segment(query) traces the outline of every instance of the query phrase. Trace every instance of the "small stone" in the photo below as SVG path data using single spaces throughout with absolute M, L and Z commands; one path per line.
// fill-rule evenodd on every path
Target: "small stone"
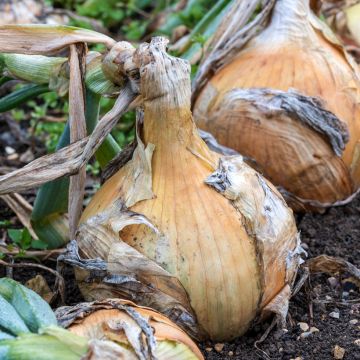
M 349 296 L 349 292 L 345 291 L 343 291 L 342 296 L 343 299 L 347 299 Z
M 337 345 L 335 345 L 333 355 L 334 353 L 334 357 L 336 360 L 340 360 L 344 358 L 345 353 L 345 349 Z
M 11 155 L 15 153 L 16 151 L 15 149 L 9 146 L 6 146 L 5 149 L 6 154 Z
M 7 156 L 7 159 L 13 161 L 13 160 L 17 160 L 19 158 L 19 154 L 15 153 L 12 154 Z
M 280 354 L 282 352 L 283 352 L 284 349 L 281 347 L 279 349 Z
M 311 327 L 309 331 L 311 332 L 309 333 L 313 333 L 321 331 L 319 329 L 315 327 Z
M 214 347 L 217 352 L 221 352 L 223 350 L 224 346 L 224 344 L 222 343 L 216 343 Z
M 208 352 L 211 352 L 212 350 L 212 348 L 211 347 L 207 347 L 205 350 Z
M 333 318 L 338 319 L 340 318 L 340 316 L 339 312 L 334 311 L 330 313 L 329 316 Z
M 303 322 L 299 322 L 298 324 L 300 328 L 303 332 L 305 332 L 309 330 L 309 325 L 307 323 Z
M 338 284 L 338 280 L 334 277 L 329 277 L 327 280 L 329 284 L 332 289 L 335 289 Z
M 274 339 L 278 340 L 281 339 L 284 334 L 288 332 L 288 330 L 284 328 L 282 329 L 280 329 L 274 332 Z
M 311 335 L 313 334 L 309 331 L 305 332 L 304 332 L 300 335 L 300 339 L 304 339 L 310 336 Z
M 360 347 L 360 339 L 356 339 L 354 342 L 354 344 Z
M 24 163 L 28 163 L 32 161 L 35 157 L 32 151 L 30 150 L 32 149 L 28 149 L 27 151 L 20 155 L 20 156 L 19 160 Z
M 307 243 L 302 242 L 301 245 L 301 246 L 305 251 L 309 250 L 309 247 Z
M 233 356 L 234 355 L 233 351 L 229 351 L 228 354 L 228 356 Z
M 358 322 L 358 320 L 356 319 L 352 319 L 348 322 L 352 325 L 356 325 Z
M 327 296 L 326 294 L 325 299 L 329 301 L 332 300 L 332 297 L 328 295 Z

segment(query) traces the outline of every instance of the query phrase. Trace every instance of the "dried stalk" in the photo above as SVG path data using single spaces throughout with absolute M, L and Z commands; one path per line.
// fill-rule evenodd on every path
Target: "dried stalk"
M 31 225 L 31 221 L 30 220 L 32 211 L 32 207 L 21 195 L 16 193 L 5 195 L 0 195 L 0 197 L 9 207 L 15 213 L 19 220 L 29 231 L 31 235 L 34 239 L 38 239 L 38 238 Z
M 107 36 L 93 31 L 74 27 L 64 26 L 42 25 L 4 25 L 0 27 L 0 52 L 5 53 L 31 54 L 46 55 L 53 54 L 68 46 L 79 42 L 94 43 L 102 43 L 110 48 L 115 44 L 114 40 Z
M 53 258 L 57 258 L 57 257 L 65 252 L 65 249 L 42 250 L 27 250 L 25 251 L 18 249 L 9 250 L 8 248 L 1 246 L 0 247 L 0 252 L 5 255 L 8 256 L 15 256 L 20 254 L 20 252 L 23 257 L 27 257 L 32 258 L 30 257 L 41 258 L 44 262 L 46 259 Z
M 70 144 L 86 137 L 87 133 L 86 129 L 85 112 L 84 84 L 85 68 L 86 44 L 78 44 L 76 45 L 70 45 L 70 62 L 69 60 L 70 70 L 69 99 L 69 113 L 70 135 Z M 70 239 L 74 238 L 82 210 L 85 189 L 86 173 L 86 166 L 84 165 L 79 170 L 77 174 L 70 177 L 68 213 L 69 213 L 69 221 Z

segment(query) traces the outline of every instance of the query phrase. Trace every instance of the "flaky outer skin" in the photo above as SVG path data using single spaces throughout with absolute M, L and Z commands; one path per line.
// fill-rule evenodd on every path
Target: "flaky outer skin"
M 194 116 L 199 127 L 212 133 L 220 143 L 234 149 L 256 161 L 263 172 L 275 185 L 279 185 L 302 199 L 315 200 L 321 203 L 332 203 L 346 198 L 359 188 L 360 180 L 359 150 L 360 122 L 359 88 L 360 84 L 357 74 L 339 46 L 333 43 L 318 29 L 320 25 L 312 18 L 310 24 L 310 13 L 306 1 L 279 0 L 275 6 L 270 24 L 262 33 L 250 41 L 234 60 L 217 72 L 208 82 L 198 96 L 194 104 Z M 324 102 L 324 107 L 333 113 L 348 127 L 350 138 L 341 157 L 336 156 L 326 138 L 311 128 L 294 119 L 284 118 L 275 114 L 271 118 L 259 116 L 255 118 L 243 108 L 221 106 L 228 91 L 237 88 L 271 88 L 287 91 L 292 88 L 305 95 L 320 97 Z
M 154 334 L 157 341 L 167 340 L 182 343 L 190 348 L 196 356 L 197 359 L 204 359 L 200 351 L 196 345 L 185 332 L 164 316 L 150 309 L 136 306 L 135 304 L 122 300 L 113 300 L 124 305 L 129 306 L 147 321 L 154 331 Z M 107 309 L 106 299 L 104 302 L 104 309 L 96 310 L 88 315 L 83 316 L 75 321 L 68 329 L 75 334 L 92 339 L 103 339 L 106 335 L 106 325 L 108 321 L 117 322 L 127 322 L 131 324 L 132 320 L 130 316 L 125 312 L 115 308 L 113 310 L 109 305 Z M 126 343 L 126 338 L 120 339 L 121 334 L 117 336 L 120 338 L 116 340 L 122 340 Z
M 192 307 L 199 323 L 211 339 L 219 341 L 232 339 L 244 333 L 265 305 L 275 297 L 285 285 L 292 282 L 297 267 L 291 268 L 289 277 L 286 257 L 297 247 L 297 231 L 291 211 L 280 198 L 276 200 L 281 210 L 274 224 L 265 218 L 263 196 L 265 190 L 260 186 L 253 169 L 250 177 L 245 176 L 240 190 L 249 189 L 248 205 L 236 194 L 229 197 L 204 182 L 218 166 L 219 156 L 212 153 L 198 135 L 190 111 L 190 88 L 189 65 L 182 60 L 167 56 L 154 41 L 149 48 L 148 60 L 140 63 L 141 91 L 144 101 L 144 125 L 141 137 L 146 146 L 155 145 L 151 163 L 153 196 L 129 206 L 130 210 L 146 216 L 159 231 L 158 233 L 143 225 L 130 225 L 120 232 L 121 239 L 178 278 L 187 292 Z M 141 178 L 142 169 L 129 170 L 130 162 L 104 184 L 94 197 L 84 213 L 82 221 L 104 211 L 119 198 L 125 200 L 131 198 L 130 174 Z M 275 260 L 261 255 L 267 252 L 260 249 L 260 241 L 264 241 L 277 251 Z M 268 289 L 264 289 L 264 270 L 267 274 Z M 277 214 L 278 207 L 270 203 L 270 209 Z M 250 209 L 248 214 L 242 214 L 242 207 Z M 223 186 L 221 178 L 219 187 L 223 190 L 229 185 Z M 257 231 L 262 240 L 257 241 Z M 239 156 L 239 168 L 243 167 Z M 237 200 L 243 205 L 235 206 Z M 252 180 L 255 186 L 252 192 Z M 231 166 L 234 171 L 238 168 Z M 262 220 L 260 211 L 264 216 Z

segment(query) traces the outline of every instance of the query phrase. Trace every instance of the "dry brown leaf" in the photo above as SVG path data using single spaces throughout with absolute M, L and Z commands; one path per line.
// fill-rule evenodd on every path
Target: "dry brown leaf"
M 51 290 L 46 280 L 42 275 L 39 274 L 32 278 L 26 282 L 26 286 L 34 291 L 42 297 L 46 302 L 50 303 L 54 297 L 55 295 Z
M 80 42 L 93 43 L 101 43 L 110 48 L 116 43 L 113 39 L 103 34 L 90 30 L 67 26 L 53 25 L 5 25 L 0 27 L 0 53 L 36 54 L 45 55 L 53 54 L 69 45 Z
M 0 195 L 0 197 L 9 207 L 17 216 L 22 225 L 28 229 L 33 239 L 38 239 L 38 238 L 31 225 L 31 220 L 30 222 L 31 214 L 33 209 L 31 205 L 26 201 L 26 199 L 19 194 L 15 193 L 11 194 L 5 195 Z
M 314 258 L 310 259 L 305 262 L 304 266 L 309 268 L 310 272 L 322 272 L 326 273 L 330 275 L 335 275 L 343 273 L 347 273 L 351 275 L 357 282 L 359 287 L 360 281 L 360 270 L 355 266 L 349 262 L 341 258 L 324 255 L 321 255 Z
M 70 68 L 69 97 L 69 113 L 70 135 L 70 142 L 73 143 L 86 137 L 85 103 L 84 92 L 85 61 L 86 59 L 86 44 L 70 45 L 70 58 L 69 62 Z M 78 174 L 70 176 L 68 214 L 69 212 L 69 223 L 70 239 L 75 238 L 75 234 L 81 214 L 82 210 L 85 189 L 86 173 L 86 166 L 84 165 L 79 170 Z

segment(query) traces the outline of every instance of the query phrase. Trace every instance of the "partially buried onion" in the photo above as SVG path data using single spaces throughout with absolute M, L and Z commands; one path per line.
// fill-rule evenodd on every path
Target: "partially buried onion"
M 140 307 L 129 301 L 114 299 L 107 299 L 100 302 L 88 303 L 81 303 L 76 305 L 59 308 L 56 312 L 59 323 L 75 334 L 91 340 L 88 344 L 89 349 L 86 359 L 124 359 L 129 360 L 133 359 L 186 360 L 202 360 L 203 356 L 196 345 L 185 332 L 164 316 L 148 308 Z
M 186 61 L 166 55 L 164 39 L 156 38 L 149 44 L 143 44 L 133 55 L 133 65 L 129 65 L 134 79 L 140 78 L 140 93 L 142 97 L 143 114 L 139 111 L 137 121 L 137 145 L 130 159 L 101 187 L 83 213 L 77 237 L 80 256 L 75 242 L 70 243 L 68 254 L 62 259 L 77 267 L 77 278 L 81 290 L 87 300 L 109 297 L 127 297 L 139 304 L 157 309 L 188 331 L 193 337 L 220 340 L 231 339 L 244 333 L 259 315 L 272 311 L 284 316 L 287 311 L 287 303 L 300 259 L 299 239 L 292 212 L 274 187 L 258 173 L 244 163 L 241 156 L 221 157 L 210 150 L 198 135 L 190 110 L 190 67 Z M 134 68 L 140 69 L 134 75 Z
M 129 301 L 117 299 L 105 299 L 100 302 L 80 303 L 74 306 L 64 306 L 56 310 L 56 316 L 47 303 L 38 294 L 19 283 L 9 278 L 0 278 L 0 359 L 5 360 L 116 360 L 122 359 L 131 360 L 202 360 L 203 356 L 195 344 L 186 333 L 164 316 L 149 308 L 140 307 Z
M 224 32 L 225 23 L 216 37 L 219 49 L 228 54 L 221 58 L 215 54 L 211 54 L 200 68 L 199 77 L 195 80 L 194 107 L 194 116 L 200 128 L 212 133 L 220 143 L 238 151 L 249 159 L 270 181 L 282 188 L 295 209 L 320 209 L 347 200 L 359 189 L 360 181 L 360 80 L 358 67 L 343 49 L 329 29 L 310 12 L 308 0 L 276 0 L 268 25 L 244 45 L 243 40 L 251 32 L 251 24 L 229 36 L 227 46 L 232 48 L 232 53 L 219 39 Z M 221 64 L 213 76 L 209 71 L 204 77 L 204 64 L 209 68 L 216 62 Z M 243 14 L 232 12 L 231 17 L 235 19 Z M 260 22 L 261 12 L 254 21 Z

